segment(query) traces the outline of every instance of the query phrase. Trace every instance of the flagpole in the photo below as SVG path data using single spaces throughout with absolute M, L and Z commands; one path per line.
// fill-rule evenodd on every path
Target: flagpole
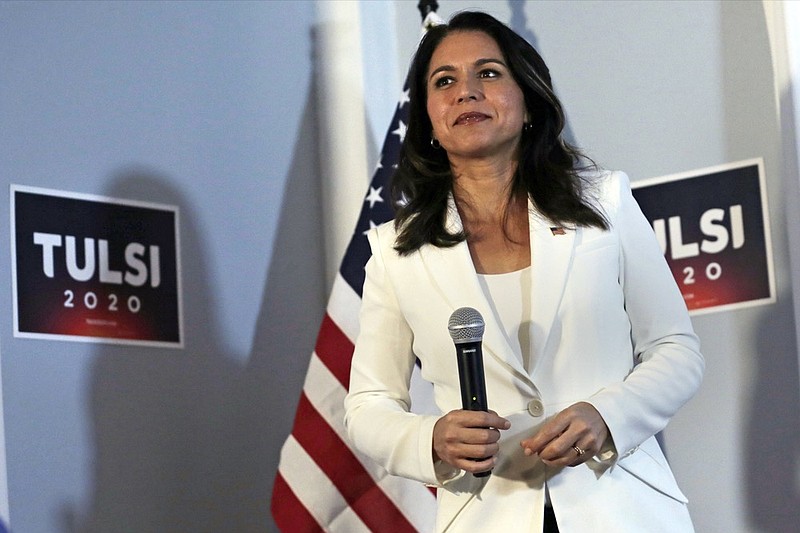
M 423 22 L 427 16 L 432 12 L 436 12 L 439 6 L 437 0 L 420 0 L 418 4 L 418 8 L 420 12 Z

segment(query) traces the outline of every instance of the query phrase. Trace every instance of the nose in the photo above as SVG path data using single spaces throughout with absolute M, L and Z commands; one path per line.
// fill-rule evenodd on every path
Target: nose
M 478 80 L 468 79 L 461 84 L 458 100 L 459 104 L 470 100 L 475 101 L 479 100 L 482 96 Z

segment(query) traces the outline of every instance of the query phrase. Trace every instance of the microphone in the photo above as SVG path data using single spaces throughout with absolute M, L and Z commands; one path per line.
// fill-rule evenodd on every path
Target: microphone
M 482 315 L 475 309 L 468 307 L 462 307 L 454 311 L 451 315 L 448 322 L 448 331 L 455 345 L 457 359 L 462 405 L 463 409 L 475 411 L 488 411 L 482 351 L 482 341 L 485 325 Z M 489 475 L 492 471 L 486 471 L 472 474 L 476 477 L 484 477 Z

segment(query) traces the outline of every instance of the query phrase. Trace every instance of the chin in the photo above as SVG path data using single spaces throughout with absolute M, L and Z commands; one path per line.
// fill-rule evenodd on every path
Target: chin
M 507 146 L 498 146 L 495 144 L 475 144 L 473 145 L 463 145 L 448 151 L 448 155 L 464 158 L 478 159 L 492 157 L 505 156 L 510 159 L 514 159 L 515 149 L 511 149 Z

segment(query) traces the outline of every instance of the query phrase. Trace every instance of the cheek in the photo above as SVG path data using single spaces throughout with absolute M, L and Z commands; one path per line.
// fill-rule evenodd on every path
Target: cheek
M 441 107 L 436 105 L 429 100 L 427 107 L 427 112 L 434 131 L 441 131 L 442 127 L 442 114 Z
M 518 121 L 521 123 L 527 122 L 528 116 L 527 110 L 525 106 L 524 96 L 521 90 L 517 89 L 516 90 L 509 88 L 502 96 L 504 106 L 513 118 L 514 122 Z
M 510 97 L 506 102 L 506 107 L 510 112 L 511 119 L 515 125 L 518 121 L 520 126 L 526 122 L 528 122 L 528 114 L 523 101 L 514 97 Z
M 519 119 L 523 123 L 528 122 L 528 114 L 523 98 L 515 98 L 513 104 L 516 109 L 515 114 Z

